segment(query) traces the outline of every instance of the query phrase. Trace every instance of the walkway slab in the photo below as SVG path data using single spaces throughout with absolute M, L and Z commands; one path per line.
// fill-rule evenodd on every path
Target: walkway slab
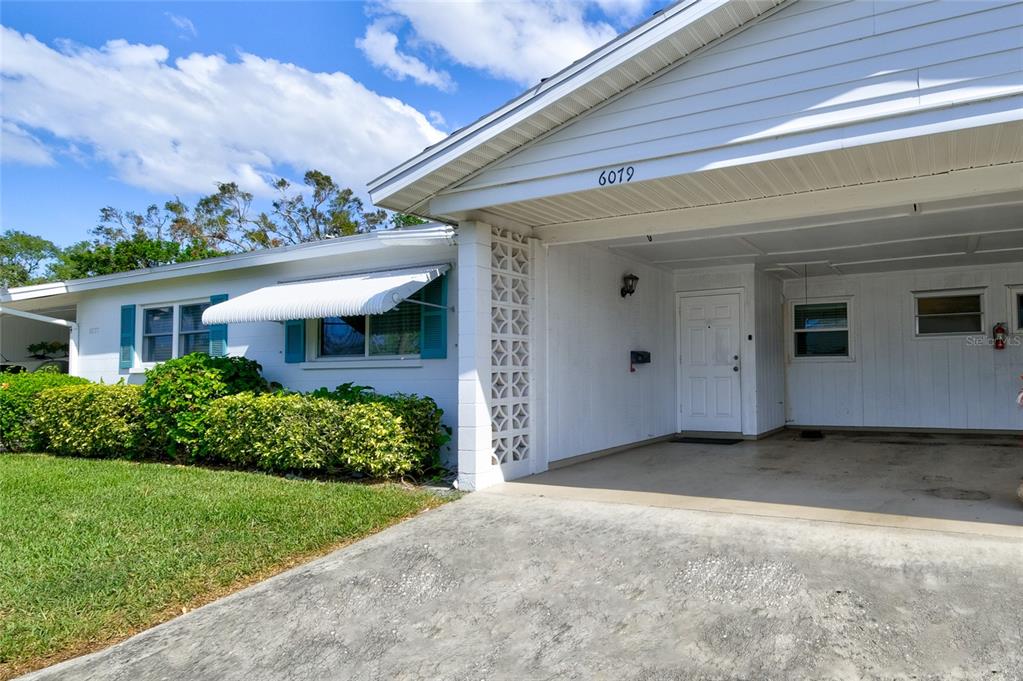
M 107 650 L 35 673 L 30 679 L 154 680 L 159 679 L 643 679 L 813 679 L 906 678 L 1023 679 L 1023 542 L 1013 539 L 580 501 L 479 493 L 445 506 L 151 630 Z

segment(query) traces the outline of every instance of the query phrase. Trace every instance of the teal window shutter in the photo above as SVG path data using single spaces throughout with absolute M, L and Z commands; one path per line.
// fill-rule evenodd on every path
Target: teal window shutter
M 305 320 L 289 320 L 285 322 L 285 363 L 300 363 L 305 361 Z
M 135 345 L 136 317 L 136 305 L 122 305 L 120 319 L 120 342 L 119 365 L 119 369 L 129 369 L 133 366 L 134 360 Z
M 447 328 L 448 324 L 447 291 L 448 279 L 447 275 L 442 275 L 422 289 L 421 301 L 442 307 L 421 306 L 420 355 L 422 359 L 445 359 L 447 352 Z
M 209 355 L 212 357 L 221 357 L 227 355 L 228 334 L 228 324 L 209 325 Z M 217 294 L 210 297 L 211 306 L 228 300 L 228 294 Z

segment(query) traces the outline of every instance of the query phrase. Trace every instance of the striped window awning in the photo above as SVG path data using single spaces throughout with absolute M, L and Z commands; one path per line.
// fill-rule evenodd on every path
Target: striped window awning
M 329 317 L 384 314 L 417 293 L 428 284 L 446 273 L 450 266 L 443 264 L 430 266 L 357 274 L 340 277 L 285 283 L 261 288 L 209 307 L 203 312 L 202 320 L 205 325 L 324 318 Z

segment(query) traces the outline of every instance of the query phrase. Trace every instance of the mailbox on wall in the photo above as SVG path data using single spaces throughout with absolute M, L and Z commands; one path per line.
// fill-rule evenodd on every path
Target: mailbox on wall
M 630 372 L 636 372 L 635 365 L 640 364 L 646 364 L 651 362 L 651 354 L 647 351 L 630 351 Z
M 630 351 L 630 364 L 645 364 L 651 362 L 651 354 L 647 351 Z

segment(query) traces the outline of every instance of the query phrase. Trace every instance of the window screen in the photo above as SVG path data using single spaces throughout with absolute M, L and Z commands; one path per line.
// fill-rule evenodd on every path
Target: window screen
M 143 328 L 142 361 L 147 362 L 156 362 L 165 361 L 172 358 L 173 352 L 173 324 L 174 306 L 169 306 L 144 309 L 143 317 Z
M 349 317 L 337 317 L 322 319 L 320 326 L 320 357 L 394 356 L 420 354 L 420 329 L 421 307 L 417 303 L 403 302 L 394 309 L 381 315 Z
M 972 333 L 982 332 L 982 303 L 980 294 L 951 294 L 949 295 L 937 295 L 917 296 L 916 301 L 916 326 L 918 336 Z
M 368 339 L 368 355 L 401 355 L 420 354 L 420 306 L 414 303 L 404 302 L 385 314 L 368 317 L 369 334 Z
M 202 323 L 202 314 L 211 305 L 207 302 L 192 304 L 180 306 L 179 337 L 179 357 L 195 352 L 209 352 L 210 347 L 209 328 Z
M 794 341 L 794 356 L 799 357 L 848 357 L 849 351 L 848 302 L 827 302 L 825 303 L 799 304 L 793 305 Z

